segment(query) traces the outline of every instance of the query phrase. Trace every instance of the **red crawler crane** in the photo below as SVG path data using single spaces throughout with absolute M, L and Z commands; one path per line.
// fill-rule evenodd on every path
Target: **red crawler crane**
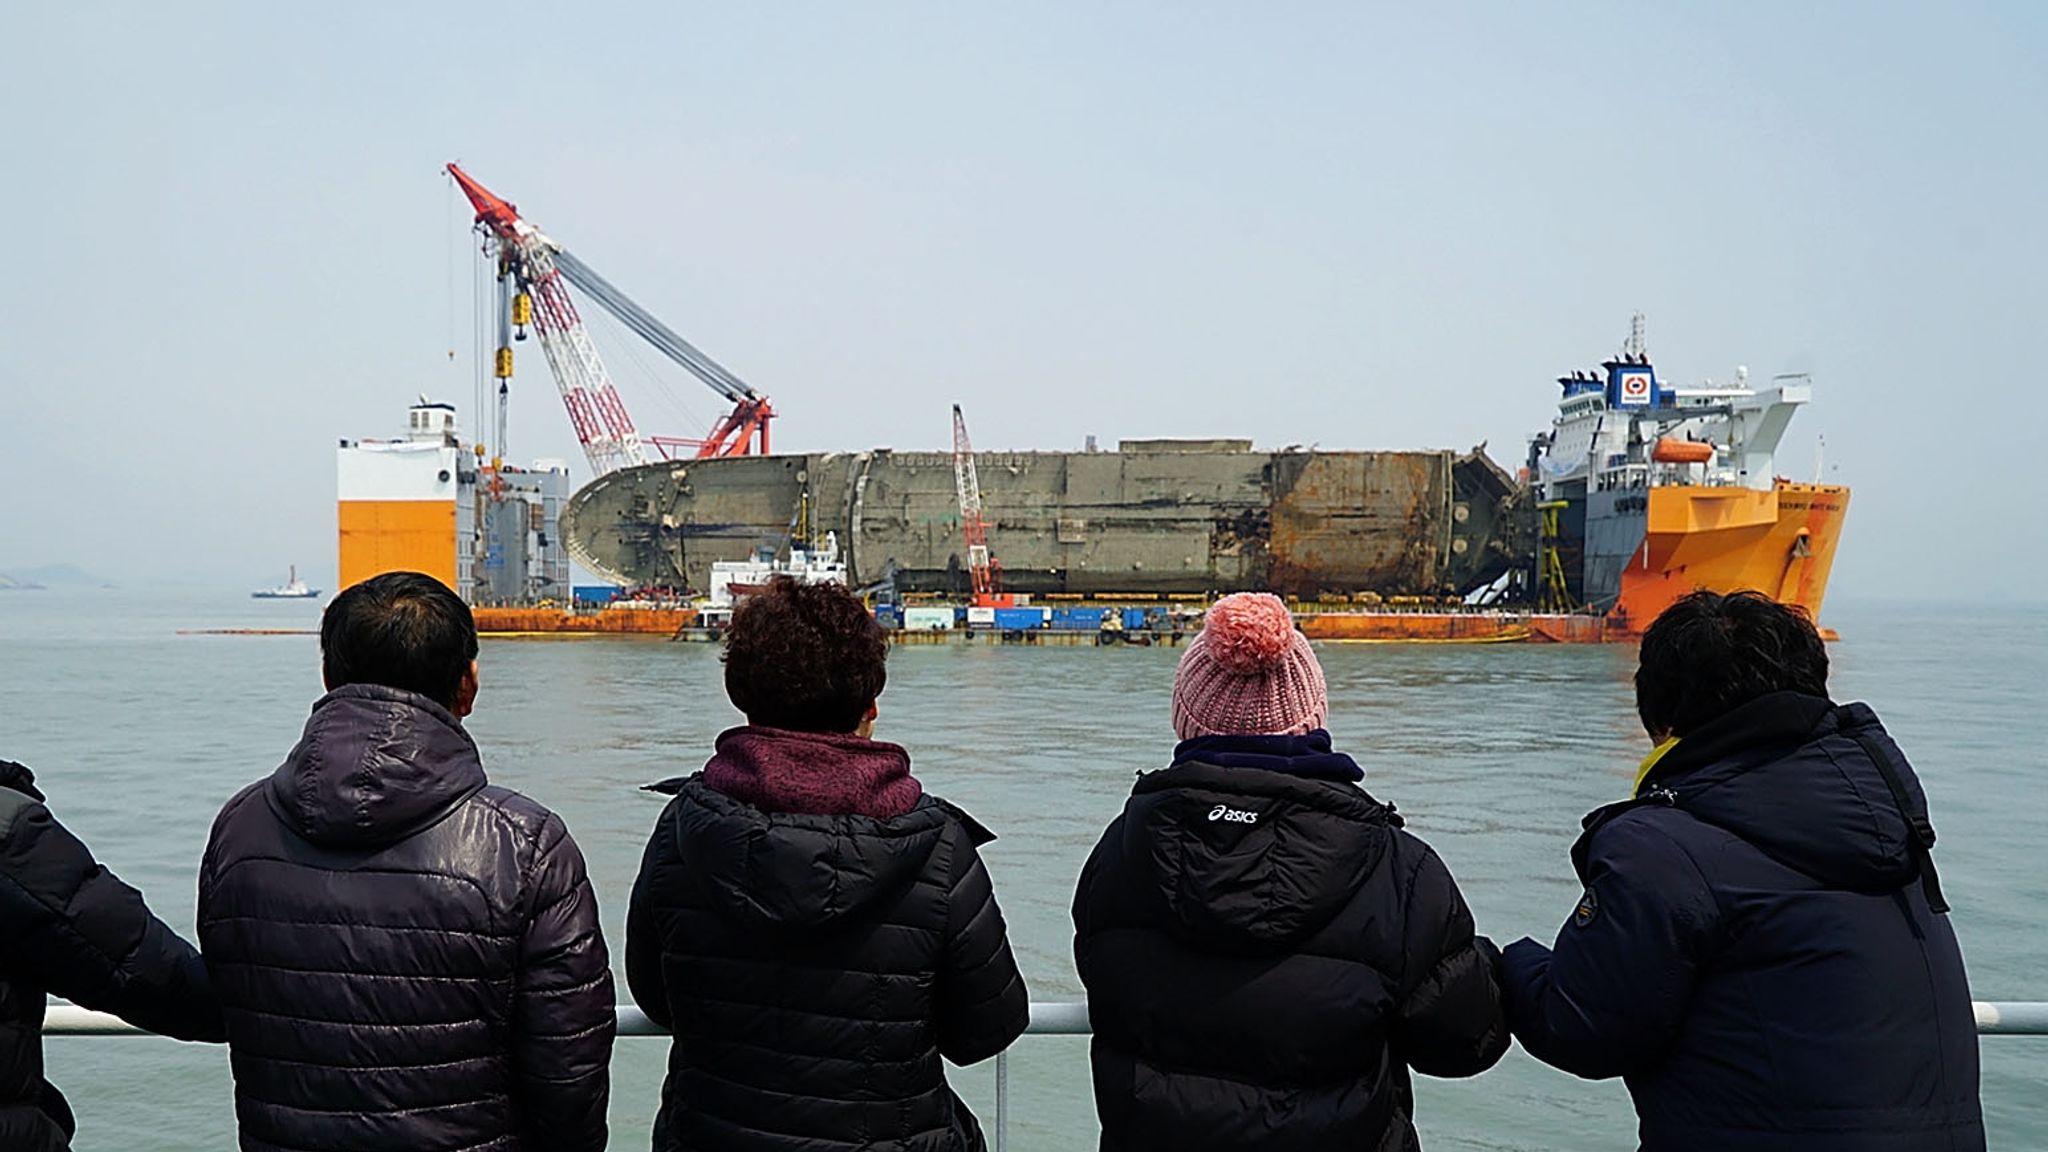
M 987 540 L 988 523 L 984 516 L 972 447 L 961 407 L 956 404 L 953 408 L 953 461 L 963 537 L 966 548 L 972 591 L 971 605 L 975 607 L 1007 607 L 1015 605 L 1015 597 L 1001 592 L 1001 564 L 991 553 Z

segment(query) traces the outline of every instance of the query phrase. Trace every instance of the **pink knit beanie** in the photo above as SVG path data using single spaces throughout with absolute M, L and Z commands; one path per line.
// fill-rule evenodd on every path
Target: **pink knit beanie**
M 1329 712 L 1323 672 L 1305 637 L 1294 628 L 1290 613 L 1279 598 L 1269 593 L 1238 593 L 1221 598 L 1207 612 L 1203 628 L 1179 660 L 1173 695 L 1173 725 L 1180 740 L 1209 735 L 1299 735 L 1325 726 Z

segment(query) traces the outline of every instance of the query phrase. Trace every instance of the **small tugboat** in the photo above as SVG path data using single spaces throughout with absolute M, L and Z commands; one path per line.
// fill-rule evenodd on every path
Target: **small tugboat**
M 265 599 L 317 599 L 321 594 L 321 590 L 310 588 L 296 576 L 295 566 L 290 566 L 288 580 L 284 585 L 274 588 L 258 590 L 251 593 L 252 598 Z

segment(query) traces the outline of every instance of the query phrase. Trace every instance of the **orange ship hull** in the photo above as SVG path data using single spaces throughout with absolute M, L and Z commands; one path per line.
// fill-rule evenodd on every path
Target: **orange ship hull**
M 575 611 L 547 608 L 475 607 L 473 611 L 479 633 L 486 636 L 656 635 L 668 638 L 697 622 L 697 612 L 689 608 L 638 608 L 614 606 L 594 611 Z
M 1551 642 L 1592 643 L 1633 640 L 1676 599 L 1701 588 L 1726 593 L 1753 589 L 1802 608 L 1818 622 L 1850 497 L 1848 487 L 1780 482 L 1771 490 L 1705 486 L 1665 486 L 1648 489 L 1645 537 L 1620 575 L 1620 591 L 1613 608 L 1605 615 L 1472 612 L 1309 611 L 1299 616 L 1299 628 L 1311 641 L 1417 643 Z
M 1818 621 L 1850 496 L 1847 486 L 1799 484 L 1781 481 L 1770 491 L 1724 487 L 1668 486 L 1649 489 L 1647 527 L 1643 543 L 1622 573 L 1619 597 L 1608 619 L 1620 634 L 1637 635 L 1676 599 L 1701 588 L 1723 593 L 1754 590 L 1803 608 Z
M 1528 614 L 1482 612 L 1331 612 L 1306 612 L 1297 618 L 1298 629 L 1311 641 L 1358 643 L 1596 643 L 1625 638 L 1606 618 L 1594 615 Z

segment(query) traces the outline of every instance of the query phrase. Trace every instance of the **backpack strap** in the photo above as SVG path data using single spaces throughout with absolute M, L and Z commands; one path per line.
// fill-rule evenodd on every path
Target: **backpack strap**
M 1938 914 L 1946 914 L 1951 910 L 1943 895 L 1930 852 L 1936 838 L 1931 822 L 1923 811 L 1916 811 L 1910 803 L 1901 773 L 1888 748 L 1866 732 L 1852 737 L 1868 754 L 1891 792 L 1897 809 L 1906 823 L 1912 856 L 1918 867 L 1924 893 L 1931 911 Z

